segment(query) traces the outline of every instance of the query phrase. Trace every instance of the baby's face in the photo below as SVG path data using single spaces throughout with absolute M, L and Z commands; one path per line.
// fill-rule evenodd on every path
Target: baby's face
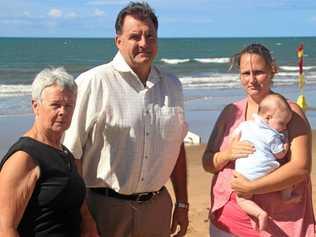
M 271 128 L 272 128 L 278 131 L 279 132 L 285 131 L 287 129 L 287 125 L 291 119 L 291 114 L 287 113 L 283 113 L 279 114 L 280 113 L 274 113 L 270 119 L 267 122 Z

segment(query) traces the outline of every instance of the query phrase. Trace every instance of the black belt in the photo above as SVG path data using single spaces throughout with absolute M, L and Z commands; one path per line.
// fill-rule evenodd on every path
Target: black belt
M 101 188 L 97 187 L 99 188 L 88 188 L 92 191 L 99 194 L 106 196 L 120 199 L 127 200 L 135 201 L 139 203 L 150 200 L 153 197 L 159 194 L 164 188 L 163 186 L 159 191 L 151 192 L 138 193 L 129 195 L 121 194 L 117 192 L 112 189 L 108 188 Z

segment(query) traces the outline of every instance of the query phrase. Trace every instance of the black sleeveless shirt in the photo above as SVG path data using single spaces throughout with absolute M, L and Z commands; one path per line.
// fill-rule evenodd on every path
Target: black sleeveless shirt
M 18 227 L 18 231 L 21 237 L 80 237 L 80 224 L 81 220 L 80 213 L 80 208 L 85 196 L 85 187 L 82 179 L 77 172 L 71 152 L 64 147 L 62 151 L 33 139 L 28 137 L 21 137 L 9 150 L 0 163 L 0 170 L 13 153 L 20 151 L 27 152 L 40 169 L 40 177 L 37 183 Z

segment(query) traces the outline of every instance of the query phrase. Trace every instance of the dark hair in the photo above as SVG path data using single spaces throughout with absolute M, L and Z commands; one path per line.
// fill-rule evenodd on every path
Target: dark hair
M 252 43 L 254 44 L 251 44 L 242 49 L 240 52 L 236 54 L 231 57 L 231 67 L 229 68 L 238 68 L 239 70 L 240 64 L 240 60 L 242 55 L 247 54 L 255 54 L 261 56 L 265 61 L 267 65 L 269 65 L 273 73 L 276 73 L 277 71 L 277 67 L 275 61 L 272 57 L 270 52 L 269 49 L 264 46 L 264 45 L 256 43 Z
M 127 6 L 120 11 L 118 15 L 116 20 L 115 25 L 116 34 L 121 34 L 122 32 L 122 27 L 124 22 L 124 18 L 128 15 L 132 16 L 137 19 L 142 21 L 148 19 L 150 19 L 153 23 L 156 31 L 157 33 L 158 27 L 158 19 L 153 10 L 148 3 L 144 2 L 130 2 Z

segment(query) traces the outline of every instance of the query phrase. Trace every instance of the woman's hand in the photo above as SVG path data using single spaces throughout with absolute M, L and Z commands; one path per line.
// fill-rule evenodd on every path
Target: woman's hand
M 243 196 L 248 196 L 253 194 L 253 191 L 252 182 L 250 181 L 239 173 L 235 171 L 234 170 L 233 179 L 232 177 L 231 187 L 238 195 Z
M 234 135 L 233 136 L 230 140 L 230 144 L 226 152 L 227 159 L 232 161 L 241 158 L 245 158 L 247 157 L 254 152 L 255 152 L 255 148 L 250 142 L 244 141 L 240 141 L 240 133 Z
M 215 135 L 213 135 L 210 137 L 208 145 L 204 153 L 203 158 L 203 166 L 205 170 L 212 173 L 216 173 L 224 167 L 231 161 L 241 158 L 246 158 L 250 154 L 255 153 L 255 147 L 250 143 L 246 141 L 240 141 L 240 133 L 235 133 L 230 139 L 230 143 L 227 148 L 223 151 L 218 151 L 220 146 L 221 145 L 217 144 L 220 139 Z M 213 150 L 217 150 L 217 152 L 212 152 Z M 216 131 L 213 133 L 218 134 Z

